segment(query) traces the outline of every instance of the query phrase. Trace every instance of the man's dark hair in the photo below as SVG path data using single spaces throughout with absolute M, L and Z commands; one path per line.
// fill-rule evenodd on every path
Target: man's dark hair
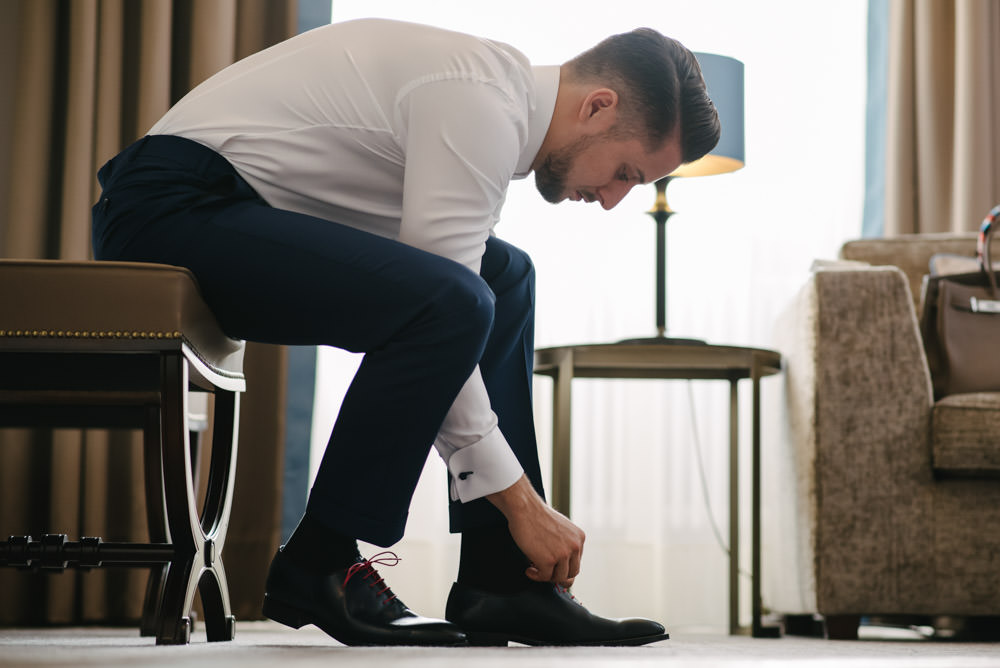
M 649 28 L 640 28 L 630 32 L 612 36 L 566 63 L 571 80 L 586 83 L 598 83 L 617 91 L 619 98 L 619 112 L 622 116 L 615 131 L 630 138 L 639 137 L 650 151 L 658 150 L 679 125 L 681 135 L 681 158 L 684 163 L 693 162 L 713 149 L 718 142 L 721 132 L 717 111 L 707 93 L 700 67 L 693 53 L 677 41 Z

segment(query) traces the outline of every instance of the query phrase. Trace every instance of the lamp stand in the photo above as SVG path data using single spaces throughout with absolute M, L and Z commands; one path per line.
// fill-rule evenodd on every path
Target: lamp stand
M 674 212 L 669 206 L 666 196 L 666 188 L 675 177 L 667 176 L 655 182 L 656 196 L 653 209 L 646 213 L 653 217 L 656 225 L 656 321 L 657 335 L 653 337 L 621 340 L 621 344 L 658 344 L 681 345 L 706 345 L 704 340 L 670 337 L 666 336 L 667 329 L 666 314 L 667 299 L 666 292 L 666 222 Z

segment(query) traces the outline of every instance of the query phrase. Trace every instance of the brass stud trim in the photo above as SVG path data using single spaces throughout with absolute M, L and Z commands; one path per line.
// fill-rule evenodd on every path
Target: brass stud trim
M 66 339 L 89 338 L 136 339 L 178 339 L 183 337 L 180 331 L 165 332 L 161 331 L 125 331 L 117 330 L 113 331 L 45 330 L 0 329 L 0 338 L 49 338 Z

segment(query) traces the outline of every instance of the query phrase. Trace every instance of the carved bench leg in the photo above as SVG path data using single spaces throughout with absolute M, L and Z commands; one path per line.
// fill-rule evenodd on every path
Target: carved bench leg
M 235 618 L 231 613 L 229 598 L 228 587 L 222 562 L 216 558 L 214 567 L 205 571 L 199 583 L 199 589 L 205 613 L 205 619 L 206 637 L 209 642 L 233 640 L 235 636 Z
M 237 449 L 236 444 L 239 414 L 239 393 L 220 390 L 216 391 L 216 407 L 206 496 L 201 515 L 197 514 L 193 456 L 190 446 L 185 399 L 188 383 L 188 367 L 182 355 L 164 355 L 162 366 L 163 386 L 161 392 L 161 457 L 167 533 L 174 548 L 175 558 L 163 571 L 157 628 L 157 644 L 182 644 L 189 641 L 191 629 L 190 613 L 196 591 L 200 591 L 205 615 L 206 634 L 209 641 L 231 640 L 235 633 L 235 621 L 231 613 L 228 588 L 221 556 L 230 517 Z
M 151 407 L 148 412 L 143 436 L 144 448 L 144 466 L 147 522 L 150 543 L 171 543 L 166 517 L 161 450 L 161 431 L 159 411 Z M 140 624 L 140 636 L 147 637 L 157 636 L 159 614 L 167 568 L 166 564 L 151 568 L 147 585 Z M 193 488 L 197 490 L 200 477 L 200 455 L 203 439 L 195 432 L 189 432 L 192 463 L 192 474 Z M 196 619 L 193 611 L 189 611 L 193 631 Z
M 180 353 L 167 353 L 161 357 L 161 455 L 167 528 L 174 551 L 174 559 L 166 566 L 158 623 L 157 644 L 184 644 L 189 642 L 191 629 L 190 612 L 201 569 L 199 561 L 204 549 L 204 539 L 195 509 L 195 495 L 185 400 L 188 381 L 188 366 Z
M 231 613 L 228 587 L 221 555 L 230 519 L 237 455 L 237 439 L 239 419 L 239 393 L 216 390 L 215 417 L 206 497 L 201 519 L 201 527 L 205 540 L 206 570 L 200 581 L 199 588 L 205 613 L 206 632 L 208 641 L 232 640 L 235 633 L 235 619 Z

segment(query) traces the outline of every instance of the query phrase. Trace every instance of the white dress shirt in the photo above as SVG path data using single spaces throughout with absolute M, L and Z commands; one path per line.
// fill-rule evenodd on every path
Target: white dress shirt
M 532 67 L 525 56 L 508 45 L 427 26 L 377 19 L 364 19 L 320 27 L 283 42 L 228 67 L 191 91 L 150 130 L 150 134 L 180 135 L 206 145 L 224 156 L 269 204 L 362 229 L 455 260 L 478 273 L 486 241 L 497 221 L 510 179 L 526 177 L 551 121 L 559 81 L 559 67 Z M 478 367 L 467 381 L 447 415 L 434 445 L 452 472 L 452 497 L 466 502 L 510 487 L 523 472 L 498 426 Z

